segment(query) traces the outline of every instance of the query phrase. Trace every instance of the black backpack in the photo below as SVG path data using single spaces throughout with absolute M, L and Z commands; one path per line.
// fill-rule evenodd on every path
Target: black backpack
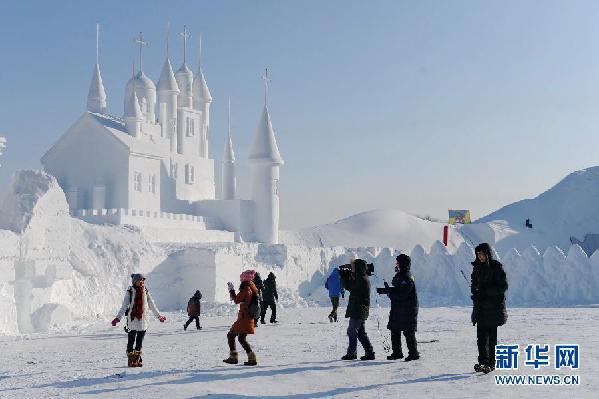
M 252 293 L 252 299 L 250 304 L 248 308 L 248 310 L 250 317 L 254 319 L 258 319 L 260 317 L 261 313 L 261 305 L 259 295 L 260 294 L 256 294 Z

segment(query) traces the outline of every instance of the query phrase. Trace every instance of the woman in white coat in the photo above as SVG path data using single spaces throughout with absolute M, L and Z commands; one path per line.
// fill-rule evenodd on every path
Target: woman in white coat
M 145 276 L 142 274 L 131 274 L 132 286 L 128 287 L 123 300 L 122 305 L 116 317 L 111 323 L 115 327 L 124 315 L 127 317 L 128 339 L 127 347 L 128 367 L 139 367 L 143 366 L 141 355 L 142 345 L 145 334 L 148 327 L 148 312 L 151 311 L 160 322 L 164 322 L 167 318 L 160 314 L 149 292 L 145 287 Z

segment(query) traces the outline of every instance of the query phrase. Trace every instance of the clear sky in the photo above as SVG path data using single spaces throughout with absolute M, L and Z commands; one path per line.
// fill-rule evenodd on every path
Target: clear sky
M 124 85 L 130 76 L 134 36 L 141 30 L 149 43 L 144 54 L 144 71 L 156 81 L 165 57 L 165 32 L 168 21 L 171 25 L 171 59 L 176 70 L 182 62 L 182 42 L 176 35 L 186 23 L 191 33 L 189 56 L 194 72 L 197 67 L 199 35 L 203 37 L 203 69 L 214 99 L 211 110 L 211 157 L 221 161 L 225 134 L 227 97 L 231 96 L 233 137 L 238 164 L 239 194 L 248 197 L 247 153 L 263 105 L 262 70 L 267 65 L 273 78 L 269 103 L 280 150 L 286 162 L 281 171 L 281 228 L 294 228 L 329 222 L 369 209 L 390 208 L 445 218 L 448 208 L 471 209 L 474 219 L 516 200 L 537 195 L 574 170 L 599 164 L 599 1 L 439 1 L 304 1 L 23 1 L 2 3 L 0 17 L 0 134 L 8 137 L 8 152 L 1 158 L 0 186 L 5 186 L 14 170 L 41 167 L 39 159 L 83 112 L 95 58 L 95 22 L 101 23 L 100 62 L 111 114 L 122 115 Z

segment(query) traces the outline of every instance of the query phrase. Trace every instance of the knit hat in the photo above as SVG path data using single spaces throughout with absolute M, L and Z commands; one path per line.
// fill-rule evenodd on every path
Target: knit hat
M 245 281 L 253 281 L 254 277 L 256 273 L 255 270 L 246 270 L 240 274 L 240 279 L 242 282 Z
M 138 273 L 133 273 L 135 274 L 131 274 L 132 282 L 134 284 L 141 280 L 145 280 L 146 278 L 144 274 Z
M 404 268 L 405 266 L 409 267 L 411 264 L 411 260 L 409 256 L 405 254 L 401 254 L 396 257 L 396 260 L 400 266 L 400 267 Z

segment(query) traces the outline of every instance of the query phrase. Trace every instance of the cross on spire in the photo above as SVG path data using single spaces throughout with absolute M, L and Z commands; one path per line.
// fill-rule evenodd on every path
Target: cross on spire
M 184 45 L 184 64 L 186 64 L 186 56 L 187 44 L 187 40 L 192 37 L 191 36 L 187 31 L 186 25 L 184 25 L 184 31 L 178 34 L 183 37 Z
M 200 33 L 199 40 L 199 68 L 201 69 L 202 51 L 202 37 Z
M 168 59 L 169 57 L 169 45 L 170 27 L 170 20 L 168 23 L 167 21 L 166 39 L 166 53 Z
M 230 96 L 228 99 L 228 133 L 230 139 L 231 133 L 231 105 Z
M 142 51 L 143 47 L 148 45 L 148 43 L 143 40 L 143 34 L 144 33 L 140 32 L 138 38 L 137 37 L 135 41 L 138 45 L 139 43 L 139 51 L 140 67 L 140 71 L 143 71 L 143 58 Z
M 268 72 L 268 68 L 265 68 L 265 72 L 262 78 L 264 82 L 265 87 L 265 91 L 264 96 L 265 106 L 269 105 L 268 104 L 267 99 L 268 101 L 268 91 L 271 80 L 269 77 Z

